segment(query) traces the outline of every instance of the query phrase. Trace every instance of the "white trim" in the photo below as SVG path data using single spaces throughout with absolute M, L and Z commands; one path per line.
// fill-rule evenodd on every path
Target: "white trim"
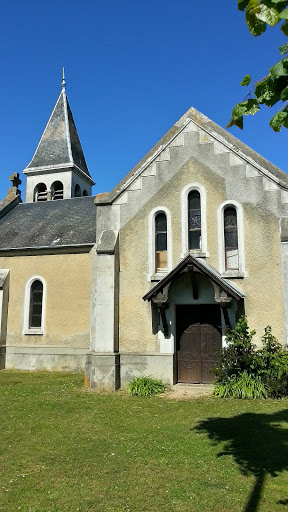
M 171 215 L 169 211 L 166 207 L 160 206 L 153 209 L 150 213 L 148 217 L 148 275 L 147 277 L 148 281 L 154 280 L 158 280 L 164 277 L 172 268 L 172 234 L 171 219 Z M 162 269 L 164 270 L 155 274 L 155 218 L 157 214 L 162 212 L 166 214 L 167 222 L 167 269 Z
M 190 252 L 192 255 L 200 257 L 208 257 L 209 254 L 207 246 L 207 224 L 206 203 L 207 205 L 206 196 L 206 191 L 204 187 L 200 184 L 195 182 L 189 184 L 182 189 L 180 198 L 181 220 L 181 258 L 183 258 Z M 201 246 L 200 250 L 195 250 L 189 251 L 188 240 L 188 194 L 193 190 L 197 190 L 200 194 L 201 220 Z
M 217 211 L 218 240 L 218 265 L 219 271 L 222 277 L 232 278 L 235 277 L 247 277 L 247 272 L 245 268 L 245 259 L 244 238 L 243 209 L 241 204 L 236 201 L 232 200 L 228 200 L 220 204 Z M 224 207 L 231 206 L 235 207 L 237 218 L 238 245 L 239 265 L 239 270 L 226 270 L 225 259 L 224 225 Z
M 38 275 L 34 275 L 26 282 L 24 296 L 24 304 L 23 325 L 22 334 L 27 335 L 44 335 L 45 333 L 46 304 L 46 282 L 42 277 Z M 41 326 L 40 328 L 29 328 L 29 322 L 30 300 L 30 296 L 32 283 L 38 279 L 43 285 L 42 311 Z

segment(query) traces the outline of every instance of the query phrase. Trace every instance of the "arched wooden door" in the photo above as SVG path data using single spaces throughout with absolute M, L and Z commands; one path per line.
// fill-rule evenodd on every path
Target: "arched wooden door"
M 178 382 L 189 383 L 207 383 L 212 382 L 214 377 L 211 371 L 219 360 L 219 354 L 222 344 L 220 307 L 216 305 L 203 305 L 199 306 L 177 306 L 176 311 L 176 341 L 177 363 Z

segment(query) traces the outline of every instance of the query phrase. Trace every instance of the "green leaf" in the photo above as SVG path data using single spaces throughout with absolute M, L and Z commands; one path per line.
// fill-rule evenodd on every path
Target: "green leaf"
M 240 103 L 235 106 L 232 112 L 232 116 L 234 120 L 241 117 L 243 115 L 254 115 L 260 108 L 256 99 L 250 99 Z
M 282 124 L 283 126 L 286 120 L 286 124 L 288 120 L 288 113 L 283 111 L 281 112 L 277 112 L 273 117 L 270 122 L 270 125 L 275 132 L 280 132 Z
M 249 31 L 253 34 L 251 35 L 257 36 L 261 35 L 266 29 L 266 22 L 265 22 L 261 20 L 256 16 L 260 11 L 261 10 L 257 0 L 249 0 L 249 2 L 246 9 L 245 16 L 246 22 L 248 26 Z
M 287 76 L 288 74 L 288 57 L 286 57 L 280 61 L 271 68 L 270 67 L 270 71 L 272 78 L 278 78 L 282 76 Z
M 287 21 L 288 17 L 288 10 L 287 8 L 285 9 L 280 13 L 279 14 L 279 18 L 282 19 L 286 19 Z
M 279 48 L 280 52 L 282 55 L 287 53 L 288 51 L 288 43 L 286 43 L 280 47 Z
M 248 86 L 249 85 L 251 80 L 251 76 L 250 75 L 246 75 L 241 82 L 240 85 L 244 86 Z
M 273 81 L 270 76 L 269 76 L 255 86 L 255 96 L 259 104 L 264 103 L 269 106 L 279 100 L 279 95 L 275 90 L 275 85 Z
M 276 9 L 272 7 L 270 8 L 263 4 L 259 4 L 259 11 L 256 12 L 255 15 L 258 19 L 264 22 L 273 27 L 274 26 L 278 23 L 279 19 L 279 13 Z
M 226 127 L 226 130 L 234 125 L 241 129 L 243 129 L 243 116 L 241 116 L 239 117 L 235 119 L 234 120 L 232 116 L 229 122 Z
M 280 26 L 282 27 L 280 27 L 283 33 L 287 36 L 288 36 L 288 20 L 284 20 L 286 21 Z
M 283 89 L 282 93 L 281 91 L 280 99 L 284 101 L 288 100 L 288 85 L 285 89 Z
M 249 2 L 249 0 L 238 0 L 238 10 L 243 11 L 244 11 L 244 10 L 247 6 Z

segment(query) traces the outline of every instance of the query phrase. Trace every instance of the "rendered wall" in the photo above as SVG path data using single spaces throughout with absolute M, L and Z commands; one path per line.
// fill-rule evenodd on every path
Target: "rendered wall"
M 4 257 L 0 259 L 2 268 L 10 268 L 9 308 L 8 312 L 6 368 L 62 370 L 84 370 L 86 354 L 89 348 L 90 314 L 90 272 L 89 253 L 84 254 L 69 254 Z M 23 334 L 24 303 L 25 289 L 26 282 L 33 276 L 40 276 L 46 283 L 46 309 L 43 335 Z
M 151 353 L 160 351 L 159 337 L 152 330 L 150 304 L 141 299 L 154 283 L 147 282 L 148 268 L 148 214 L 156 207 L 165 207 L 170 211 L 172 226 L 172 267 L 181 260 L 181 211 L 180 204 L 181 192 L 184 187 L 194 182 L 200 183 L 206 189 L 207 201 L 207 231 L 209 256 L 205 261 L 219 271 L 217 211 L 222 201 L 233 200 L 241 203 L 243 208 L 244 240 L 247 277 L 229 280 L 245 293 L 245 308 L 250 327 L 257 330 L 255 341 L 259 344 L 264 328 L 267 324 L 271 325 L 275 336 L 284 344 L 284 321 L 279 230 L 279 217 L 268 202 L 261 178 L 253 182 L 254 194 L 246 190 L 243 175 L 237 174 L 237 169 L 232 170 L 229 175 L 223 175 L 223 168 L 214 169 L 195 159 L 191 158 L 176 172 L 171 172 L 171 162 L 165 162 L 165 174 L 163 165 L 162 176 L 156 177 L 152 188 L 146 192 L 146 201 L 138 211 L 134 213 L 132 203 L 121 205 L 121 221 L 122 227 L 120 239 L 120 307 L 119 311 L 120 323 L 119 344 L 121 352 Z M 172 349 L 167 341 L 167 353 Z

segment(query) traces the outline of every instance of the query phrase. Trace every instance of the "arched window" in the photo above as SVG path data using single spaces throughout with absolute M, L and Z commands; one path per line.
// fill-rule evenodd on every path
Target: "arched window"
M 34 202 L 47 201 L 47 189 L 45 184 L 43 183 L 38 183 L 34 190 L 33 199 Z
M 225 270 L 239 270 L 239 262 L 238 239 L 237 214 L 236 210 L 234 206 L 230 205 L 224 208 L 224 234 L 225 256 Z
M 81 189 L 78 183 L 77 185 L 76 183 L 75 187 L 74 196 L 77 197 L 81 197 Z
M 42 328 L 42 317 L 43 295 L 43 285 L 40 280 L 36 280 L 32 282 L 30 289 L 30 297 L 29 320 L 29 329 L 34 328 Z
M 224 277 L 233 278 L 242 278 L 247 277 L 247 272 L 245 266 L 244 222 L 243 220 L 244 214 L 243 209 L 241 204 L 234 200 L 228 200 L 219 205 L 217 213 L 218 235 L 218 247 L 219 271 Z
M 83 196 L 88 196 L 88 193 L 86 189 L 84 189 L 83 192 Z
M 54 200 L 63 199 L 64 193 L 63 183 L 59 181 L 55 181 L 51 186 L 51 199 Z
M 200 194 L 198 190 L 191 190 L 188 195 L 188 246 L 189 250 L 201 250 L 201 205 Z
M 167 218 L 165 213 L 161 212 L 155 216 L 155 273 L 159 270 L 167 268 Z
M 181 192 L 181 236 L 181 258 L 185 257 L 189 252 L 193 252 L 194 255 L 198 257 L 208 257 L 209 253 L 207 245 L 207 226 L 206 203 L 206 192 L 205 188 L 202 184 L 194 182 L 186 185 Z
M 160 280 L 166 273 L 172 269 L 172 238 L 171 215 L 168 209 L 164 206 L 158 206 L 151 211 L 148 217 L 148 273 L 147 277 L 149 281 Z

